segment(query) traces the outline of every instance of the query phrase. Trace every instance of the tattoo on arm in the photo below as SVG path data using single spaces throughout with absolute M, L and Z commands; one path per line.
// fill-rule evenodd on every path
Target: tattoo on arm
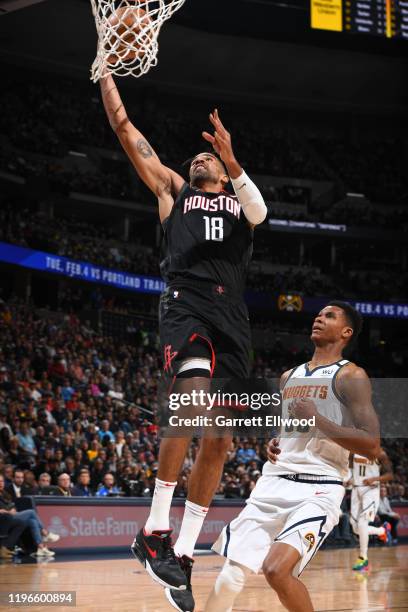
M 137 142 L 137 149 L 141 156 L 146 159 L 152 157 L 154 153 L 152 149 L 145 139 L 139 139 Z

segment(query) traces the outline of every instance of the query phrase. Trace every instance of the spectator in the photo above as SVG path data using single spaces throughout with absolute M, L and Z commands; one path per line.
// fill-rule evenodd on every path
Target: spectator
M 46 430 L 44 426 L 40 425 L 39 424 L 36 428 L 36 433 L 34 437 L 34 440 L 37 451 L 37 453 L 42 454 L 46 448 L 47 442 Z
M 61 394 L 62 398 L 65 402 L 70 401 L 75 392 L 75 389 L 71 386 L 68 379 L 64 379 L 64 384 L 61 390 Z
M 242 447 L 237 451 L 236 456 L 237 460 L 242 462 L 246 464 L 247 463 L 255 459 L 257 459 L 257 457 L 255 449 L 250 447 L 249 443 L 245 440 Z
M 0 511 L 1 515 L 7 515 L 13 519 L 7 523 L 15 528 L 18 524 L 19 528 L 13 530 L 13 540 L 18 532 L 18 538 L 26 528 L 29 528 L 37 549 L 33 554 L 39 557 L 51 557 L 56 554 L 47 548 L 46 543 L 51 542 L 55 542 L 59 540 L 60 536 L 46 530 L 38 516 L 34 510 L 26 510 L 17 512 L 11 497 L 5 490 L 4 476 L 0 475 Z M 6 546 L 7 550 L 2 552 L 6 558 L 12 556 L 13 552 L 10 548 L 10 540 Z M 16 525 L 16 518 L 18 522 Z
M 91 489 L 95 491 L 102 482 L 104 476 L 107 470 L 105 468 L 103 460 L 99 457 L 97 457 L 94 462 L 91 471 Z
M 21 424 L 20 431 L 17 435 L 18 443 L 19 441 L 19 446 L 26 455 L 31 456 L 36 456 L 37 452 L 34 439 L 28 423 L 26 421 L 22 421 Z
M 17 516 L 15 511 L 12 511 L 12 505 L 5 499 L 3 499 L 2 490 L 4 486 L 4 477 L 0 474 L 0 533 L 1 539 L 0 554 L 0 558 L 5 559 L 11 559 L 17 552 L 15 548 L 20 537 L 26 528 L 25 521 Z
M 73 488 L 72 492 L 72 496 L 89 497 L 93 495 L 89 486 L 90 484 L 90 474 L 88 470 L 82 469 L 79 474 L 77 484 Z
M 11 485 L 13 480 L 14 470 L 13 465 L 9 464 L 5 464 L 4 466 L 3 473 L 5 480 L 5 484 L 6 486 Z M 1 474 L 1 469 L 0 472 Z
M 229 499 L 234 498 L 239 498 L 241 493 L 239 481 L 234 475 L 228 474 L 225 479 L 224 492 L 225 498 Z
M 405 486 L 401 484 L 397 484 L 395 488 L 395 492 L 393 496 L 392 497 L 392 501 L 399 502 L 404 502 L 408 501 L 406 496 L 405 493 Z
M 120 430 L 116 432 L 115 447 L 116 453 L 119 459 L 122 457 L 122 452 L 124 447 L 126 443 L 124 431 Z
M 379 506 L 377 512 L 381 522 L 389 522 L 391 526 L 392 543 L 397 544 L 398 542 L 397 527 L 400 517 L 397 513 L 393 511 L 389 500 L 387 496 L 387 489 L 385 485 L 381 485 L 380 490 L 380 499 Z
M 19 439 L 17 436 L 13 436 L 9 442 L 9 446 L 7 450 L 7 456 L 9 461 L 15 466 L 21 466 L 25 463 L 26 455 L 21 451 Z
M 10 438 L 13 434 L 12 430 L 10 426 L 7 422 L 7 410 L 6 406 L 2 405 L 1 407 L 0 405 L 0 433 L 4 428 L 8 431 Z
M 120 491 L 118 487 L 115 486 L 115 479 L 113 473 L 106 473 L 103 478 L 103 482 L 96 492 L 96 496 L 112 496 L 116 495 L 116 496 L 120 495 Z
M 51 478 L 50 474 L 49 474 L 45 472 L 41 473 L 38 479 L 39 494 L 41 494 L 41 490 L 43 489 L 51 486 Z
M 101 428 L 99 432 L 99 439 L 102 443 L 106 442 L 106 438 L 109 441 L 115 442 L 115 438 L 114 434 L 110 431 L 109 426 L 110 425 L 108 420 L 104 419 L 101 424 Z
M 65 465 L 63 468 L 65 473 L 66 473 L 70 476 L 71 480 L 71 482 L 75 480 L 76 478 L 76 464 L 74 458 L 70 456 L 66 456 L 65 461 Z
M 25 495 L 33 495 L 35 491 L 33 487 L 24 482 L 25 475 L 23 470 L 16 469 L 13 476 L 13 480 L 11 484 L 5 487 L 5 491 L 9 494 L 13 503 L 15 503 L 16 499 L 21 497 Z
M 65 496 L 71 496 L 72 494 L 72 488 L 71 479 L 68 473 L 63 473 L 58 476 L 57 483 L 58 488 L 60 492 L 60 495 Z
M 26 495 L 34 495 L 38 492 L 38 488 L 35 476 L 32 470 L 25 470 L 24 473 L 23 493 Z

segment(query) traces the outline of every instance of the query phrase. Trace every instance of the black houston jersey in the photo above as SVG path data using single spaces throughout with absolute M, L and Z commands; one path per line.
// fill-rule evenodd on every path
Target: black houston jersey
M 164 234 L 162 245 L 161 273 L 165 281 L 183 278 L 210 281 L 220 285 L 229 285 L 240 291 L 244 290 L 245 279 L 253 248 L 253 231 L 248 224 L 236 196 L 226 192 L 210 193 L 193 189 L 186 183 L 175 202 L 171 213 L 163 224 Z

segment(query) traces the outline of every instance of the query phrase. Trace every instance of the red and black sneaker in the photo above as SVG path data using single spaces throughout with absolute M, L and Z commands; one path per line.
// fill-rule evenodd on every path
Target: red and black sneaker
M 168 600 L 173 607 L 181 612 L 193 612 L 195 607 L 195 602 L 192 594 L 191 577 L 194 560 L 185 555 L 182 556 L 178 558 L 179 563 L 184 573 L 187 580 L 187 589 L 182 591 L 173 589 L 166 588 L 165 593 Z
M 146 535 L 143 528 L 137 535 L 131 547 L 131 551 L 134 555 L 144 566 L 151 577 L 162 586 L 177 590 L 185 590 L 187 587 L 187 578 L 176 557 L 172 545 L 171 536 L 172 530 L 158 531 L 160 530 L 153 531 L 151 535 Z

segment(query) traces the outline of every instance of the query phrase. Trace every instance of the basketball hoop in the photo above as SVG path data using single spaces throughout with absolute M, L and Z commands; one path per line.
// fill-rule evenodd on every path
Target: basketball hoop
M 90 0 L 95 20 L 98 37 L 97 54 L 91 69 L 91 80 L 96 83 L 99 79 L 109 74 L 139 77 L 148 72 L 150 68 L 157 65 L 158 43 L 158 37 L 163 23 L 167 20 L 184 4 L 185 0 Z

